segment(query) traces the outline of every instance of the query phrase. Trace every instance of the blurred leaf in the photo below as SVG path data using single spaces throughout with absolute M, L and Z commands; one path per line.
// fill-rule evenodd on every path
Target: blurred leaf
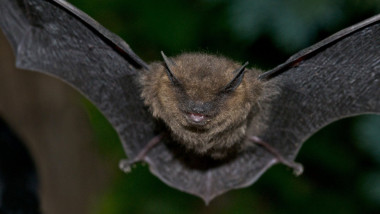
M 101 155 L 102 153 L 106 157 L 114 160 L 115 161 L 119 161 L 123 157 L 125 157 L 125 153 L 124 153 L 118 136 L 115 130 L 109 122 L 101 112 L 87 99 L 83 98 L 82 103 L 86 111 L 87 111 L 91 126 L 92 126 L 95 140 L 98 144 Z
M 378 171 L 371 172 L 363 176 L 363 177 L 361 181 L 361 188 L 362 194 L 366 196 L 373 204 L 380 204 L 380 170 Z
M 380 0 L 368 1 L 361 1 L 358 3 L 354 0 L 337 0 L 333 1 L 327 0 L 307 0 L 303 1 L 291 0 L 286 1 L 270 0 L 236 0 L 232 1 L 224 0 L 220 0 L 216 2 L 228 2 L 229 5 L 228 10 L 230 26 L 236 37 L 247 42 L 253 42 L 263 35 L 270 36 L 275 44 L 286 53 L 292 53 L 301 48 L 305 47 L 316 39 L 318 35 L 318 31 L 329 29 L 342 23 L 344 19 L 347 19 L 347 15 L 352 15 L 348 5 L 354 5 L 356 14 L 362 10 L 368 9 L 370 7 L 375 10 L 379 11 Z M 217 0 L 208 0 L 214 2 Z
M 359 147 L 366 151 L 370 156 L 380 164 L 380 116 L 374 116 L 370 115 L 372 116 L 363 116 L 361 120 L 356 124 L 355 125 L 354 129 L 355 133 L 353 136 L 355 137 L 358 148 Z

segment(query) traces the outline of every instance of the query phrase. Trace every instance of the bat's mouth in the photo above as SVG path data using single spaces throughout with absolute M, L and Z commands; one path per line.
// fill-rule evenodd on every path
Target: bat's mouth
M 190 123 L 194 125 L 204 125 L 211 120 L 207 119 L 210 117 L 204 114 L 196 113 L 186 113 L 186 118 L 188 121 Z

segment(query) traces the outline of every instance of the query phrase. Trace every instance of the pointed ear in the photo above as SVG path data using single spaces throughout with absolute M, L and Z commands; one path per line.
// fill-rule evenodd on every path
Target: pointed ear
M 244 76 L 245 71 L 246 71 L 245 69 L 248 64 L 248 62 L 245 62 L 240 68 L 233 72 L 236 73 L 237 73 L 235 77 L 222 89 L 222 92 L 225 93 L 231 92 L 235 90 L 240 84 L 241 83 Z
M 180 85 L 180 83 L 174 75 L 172 71 L 172 68 L 176 66 L 177 66 L 174 61 L 173 61 L 165 55 L 163 51 L 161 51 L 161 54 L 163 58 L 165 66 L 166 69 L 165 69 L 170 80 L 173 84 L 177 86 L 178 85 Z

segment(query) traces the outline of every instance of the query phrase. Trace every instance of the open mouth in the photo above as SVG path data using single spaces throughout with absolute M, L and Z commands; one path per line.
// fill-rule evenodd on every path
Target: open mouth
M 209 120 L 207 120 L 207 118 L 208 116 L 203 114 L 197 113 L 187 113 L 186 116 L 187 119 L 190 123 L 198 125 L 202 125 L 206 124 Z
M 190 113 L 189 116 L 190 119 L 195 122 L 202 122 L 205 118 L 206 116 L 202 114 L 194 113 Z

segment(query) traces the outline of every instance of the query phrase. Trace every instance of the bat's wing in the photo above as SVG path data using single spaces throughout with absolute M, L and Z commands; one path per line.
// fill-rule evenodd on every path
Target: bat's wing
M 297 53 L 284 63 L 260 76 L 262 80 L 272 81 L 280 90 L 279 95 L 271 101 L 263 113 L 267 117 L 259 117 L 252 121 L 248 136 L 257 136 L 277 150 L 285 159 L 290 161 L 294 160 L 304 141 L 320 129 L 328 124 L 342 118 L 362 114 L 380 114 L 380 14 L 358 24 L 345 29 L 318 43 Z M 256 163 L 256 167 L 249 169 L 262 172 L 278 161 L 273 157 L 266 158 L 264 162 Z M 258 149 L 253 155 L 261 155 L 266 150 Z M 257 127 L 254 123 L 264 123 L 265 127 Z
M 16 57 L 16 65 L 20 68 L 37 71 L 55 76 L 67 82 L 79 90 L 97 105 L 109 120 L 117 131 L 130 160 L 134 160 L 145 145 L 153 136 L 154 123 L 151 117 L 144 107 L 138 93 L 137 84 L 134 82 L 137 68 L 147 68 L 146 64 L 132 52 L 128 45 L 115 35 L 108 31 L 88 16 L 65 1 L 59 0 L 0 0 L 0 27 L 10 42 Z M 207 201 L 227 190 L 241 186 L 241 181 L 245 182 L 245 174 L 239 174 L 240 166 L 245 163 L 262 163 L 260 157 L 242 156 L 235 161 L 230 161 L 226 163 L 218 163 L 202 158 L 198 160 L 186 159 L 190 155 L 177 152 L 169 142 L 159 144 L 150 151 L 144 159 L 150 166 L 150 170 L 167 184 L 176 188 L 202 197 Z M 236 172 L 230 173 L 235 168 Z
M 257 135 L 272 145 L 287 159 L 293 160 L 305 140 L 317 131 L 328 124 L 342 118 L 362 114 L 380 114 L 380 14 L 360 23 L 345 29 L 318 43 L 297 53 L 284 63 L 263 74 L 260 78 L 269 81 L 274 81 L 281 91 L 278 97 L 272 101 L 267 112 L 269 116 L 265 123 L 268 127 L 263 130 L 250 130 L 252 135 Z
M 134 79 L 137 68 L 147 68 L 146 64 L 136 55 L 122 39 L 107 30 L 94 20 L 65 1 L 59 0 L 0 0 L 0 28 L 9 40 L 16 56 L 16 63 L 17 67 L 41 72 L 55 76 L 67 82 L 79 90 L 87 97 L 94 102 L 99 109 L 103 112 L 118 132 L 128 157 L 133 158 L 144 145 L 153 135 L 153 126 L 151 117 L 143 107 L 143 103 L 139 96 L 138 89 Z
M 95 103 L 98 108 L 102 111 L 112 124 L 118 133 L 128 156 L 130 160 L 134 160 L 149 141 L 153 138 L 155 126 L 151 117 L 139 96 L 135 77 L 137 68 L 147 68 L 146 64 L 136 56 L 125 42 L 104 28 L 91 18 L 65 1 L 59 0 L 0 0 L 0 27 L 10 42 L 16 57 L 16 65 L 20 68 L 37 71 L 58 77 L 78 89 L 86 96 Z M 206 170 L 189 167 L 168 148 L 168 144 L 160 143 L 149 152 L 145 159 L 150 165 L 151 171 L 169 185 L 190 193 L 208 196 L 202 193 L 205 185 L 209 185 L 204 176 L 208 174 Z

